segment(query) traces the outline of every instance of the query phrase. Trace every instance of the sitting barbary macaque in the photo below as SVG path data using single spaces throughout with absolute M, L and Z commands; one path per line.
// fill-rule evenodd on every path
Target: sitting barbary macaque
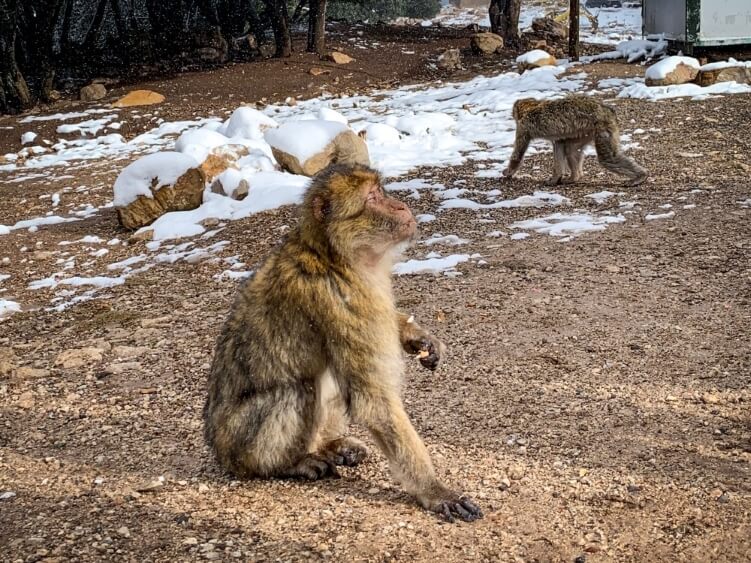
M 417 356 L 424 367 L 435 370 L 446 347 L 408 316 L 396 310 L 391 284 L 391 269 L 399 251 L 416 237 L 416 222 L 408 206 L 386 195 L 379 175 L 367 167 L 338 165 L 322 171 L 313 180 L 301 206 L 299 223 L 249 280 L 242 285 L 218 339 L 208 384 L 208 396 L 204 411 L 205 436 L 220 465 L 238 477 L 295 477 L 313 480 L 338 475 L 336 465 L 355 466 L 368 454 L 362 442 L 346 435 L 349 418 L 366 426 L 390 463 L 394 476 L 424 507 L 452 520 L 457 517 L 470 522 L 483 514 L 471 500 L 446 488 L 437 478 L 427 451 L 404 410 L 401 393 L 404 364 L 402 349 Z
M 530 98 L 515 101 L 512 112 L 517 127 L 514 148 L 508 167 L 503 173 L 504 177 L 511 178 L 518 169 L 530 142 L 536 139 L 545 139 L 553 142 L 553 176 L 545 184 L 573 183 L 579 181 L 583 172 L 583 150 L 586 145 L 594 144 L 600 164 L 611 172 L 628 177 L 630 186 L 639 185 L 647 179 L 649 172 L 621 152 L 619 130 L 614 109 L 590 97 L 578 95 L 571 95 L 561 99 L 546 101 L 540 101 Z M 564 178 L 565 174 L 570 172 L 569 176 Z

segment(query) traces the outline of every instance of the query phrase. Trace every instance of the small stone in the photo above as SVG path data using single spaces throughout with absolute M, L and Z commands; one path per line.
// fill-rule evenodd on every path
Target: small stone
M 330 70 L 319 67 L 311 67 L 309 70 L 309 74 L 313 76 L 317 76 L 325 74 L 330 74 L 331 72 Z
M 605 268 L 608 273 L 610 273 L 615 274 L 620 272 L 620 267 L 616 265 L 609 265 Z
M 488 55 L 496 53 L 503 49 L 504 43 L 503 38 L 496 34 L 488 32 L 482 32 L 474 34 L 471 38 L 470 47 L 474 53 L 482 55 Z
M 437 61 L 438 67 L 444 70 L 453 70 L 461 68 L 461 53 L 459 49 L 448 49 L 439 56 Z
M 206 484 L 202 483 L 201 482 L 198 486 L 198 492 L 201 493 L 205 493 L 209 492 L 210 489 L 209 488 Z
M 702 401 L 707 404 L 718 404 L 722 401 L 718 395 L 710 393 L 704 393 L 701 398 Z
M 373 487 L 367 490 L 368 494 L 374 495 L 377 494 L 378 494 L 382 491 L 377 487 Z
M 67 369 L 72 369 L 81 367 L 89 363 L 101 361 L 103 356 L 103 349 L 92 347 L 81 348 L 68 350 L 59 353 L 55 361 L 55 366 Z
M 23 393 L 19 396 L 18 405 L 21 408 L 25 409 L 29 409 L 33 407 L 35 403 L 35 400 L 31 392 L 28 391 Z
M 150 351 L 150 349 L 146 347 L 138 347 L 126 346 L 123 345 L 119 346 L 115 346 L 112 351 L 118 358 L 125 359 L 133 359 L 142 356 Z
M 192 545 L 190 546 L 198 545 L 198 539 L 194 537 L 189 537 L 181 542 L 185 545 Z
M 99 100 L 103 98 L 107 95 L 106 87 L 102 84 L 90 84 L 80 89 L 79 96 L 79 100 L 86 102 L 91 102 Z
M 508 468 L 508 477 L 513 480 L 519 480 L 524 476 L 525 472 L 525 468 L 521 465 L 514 465 Z
M 153 480 L 136 487 L 136 491 L 141 492 L 153 492 L 163 488 L 164 484 L 162 480 Z
M 505 477 L 500 480 L 499 484 L 499 488 L 503 491 L 504 491 L 510 488 L 511 484 L 509 478 Z
M 725 492 L 724 492 L 717 498 L 717 502 L 722 503 L 726 503 L 730 502 L 731 499 L 729 493 Z
M 347 64 L 355 61 L 355 59 L 344 53 L 337 51 L 332 51 L 326 55 L 326 59 L 333 62 L 337 64 Z
M 120 536 L 127 538 L 130 538 L 131 536 L 130 530 L 127 527 L 123 526 L 118 529 L 117 532 Z

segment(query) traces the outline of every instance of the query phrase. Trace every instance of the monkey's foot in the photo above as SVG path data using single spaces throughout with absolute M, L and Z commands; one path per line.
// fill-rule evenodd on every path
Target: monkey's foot
M 454 522 L 457 517 L 464 521 L 469 522 L 482 518 L 483 514 L 480 508 L 470 499 L 463 495 L 459 495 L 450 491 L 439 485 L 441 492 L 430 498 L 419 498 L 420 502 L 424 507 L 437 513 L 447 521 Z
M 560 183 L 564 185 L 570 185 L 578 183 L 580 181 L 580 177 L 574 177 L 570 176 L 562 179 Z
M 564 183 L 563 182 L 562 178 L 558 177 L 553 177 L 546 179 L 543 183 L 543 185 L 548 186 L 556 186 L 562 183 Z
M 333 441 L 326 445 L 320 454 L 334 464 L 350 467 L 356 466 L 368 456 L 368 449 L 361 441 L 351 437 L 345 437 Z
M 634 178 L 626 183 L 627 186 L 632 187 L 640 185 L 646 181 L 648 177 L 648 174 L 643 174 L 645 175 L 638 176 Z
M 341 478 L 333 462 L 318 455 L 309 454 L 302 459 L 295 467 L 286 472 L 284 476 L 294 478 L 301 478 L 309 480 L 316 480 L 328 477 L 335 478 Z

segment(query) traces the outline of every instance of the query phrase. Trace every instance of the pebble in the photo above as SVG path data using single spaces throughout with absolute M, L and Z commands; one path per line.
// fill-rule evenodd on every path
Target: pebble
M 198 486 L 198 492 L 201 493 L 205 493 L 209 492 L 210 489 L 209 488 L 206 484 L 202 483 L 201 482 Z
M 508 477 L 513 480 L 519 480 L 524 476 L 525 472 L 525 468 L 521 465 L 513 465 L 508 468 Z
M 189 537 L 181 542 L 185 545 L 198 545 L 198 539 L 194 537 Z
M 135 491 L 142 492 L 152 492 L 161 489 L 164 485 L 163 481 L 158 480 L 154 480 L 145 483 L 137 487 Z
M 130 530 L 127 527 L 123 526 L 118 529 L 117 532 L 120 536 L 127 538 L 130 538 L 131 536 Z
M 32 408 L 35 404 L 35 400 L 31 392 L 28 391 L 23 393 L 19 396 L 18 402 L 18 406 L 24 409 L 28 409 Z

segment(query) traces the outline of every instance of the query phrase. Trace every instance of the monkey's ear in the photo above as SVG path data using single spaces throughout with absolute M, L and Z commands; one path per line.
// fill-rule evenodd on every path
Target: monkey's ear
M 330 204 L 320 195 L 316 195 L 312 200 L 312 213 L 314 218 L 319 222 L 323 222 L 330 211 Z

